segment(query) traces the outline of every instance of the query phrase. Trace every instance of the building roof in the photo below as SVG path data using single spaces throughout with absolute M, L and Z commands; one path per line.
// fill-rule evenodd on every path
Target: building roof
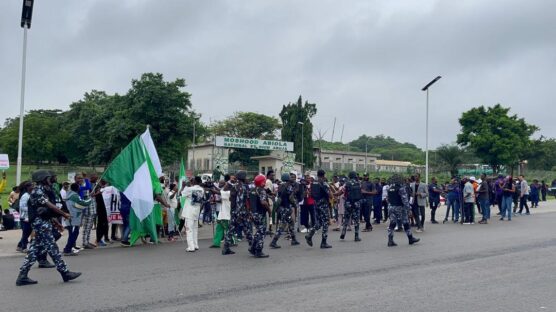
M 381 156 L 380 154 L 371 153 L 359 152 L 348 151 L 332 150 L 326 150 L 325 149 L 321 150 L 321 153 L 333 154 L 340 155 L 363 156 L 362 157 L 368 156 L 369 157 L 377 157 L 377 158 Z M 318 148 L 315 148 L 316 152 L 318 152 Z
M 381 165 L 400 166 L 406 167 L 413 166 L 417 166 L 408 161 L 404 161 L 388 160 L 379 160 L 381 159 L 375 161 L 376 166 L 377 165 Z

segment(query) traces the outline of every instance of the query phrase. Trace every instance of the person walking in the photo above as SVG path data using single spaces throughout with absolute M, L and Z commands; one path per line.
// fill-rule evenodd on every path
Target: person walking
M 249 195 L 249 200 L 252 211 L 253 224 L 256 230 L 250 250 L 255 258 L 268 258 L 269 256 L 263 253 L 264 241 L 266 230 L 265 214 L 268 212 L 269 216 L 272 212 L 268 200 L 268 196 L 264 188 L 266 181 L 266 177 L 263 175 L 257 175 L 254 180 L 255 188 L 250 190 Z
M 276 233 L 270 245 L 271 248 L 276 249 L 282 248 L 277 243 L 284 231 L 288 229 L 291 240 L 291 246 L 300 245 L 296 238 L 295 231 L 295 226 L 293 218 L 294 208 L 298 203 L 295 193 L 295 176 L 284 172 L 281 177 L 283 183 L 278 187 L 277 201 L 276 205 L 278 210 L 277 213 L 279 217 L 278 225 Z
M 543 179 L 541 182 L 541 190 L 540 188 L 541 194 L 541 198 L 543 202 L 546 202 L 546 198 L 548 191 L 548 186 Z
M 29 252 L 25 258 L 16 281 L 17 286 L 36 284 L 38 282 L 28 277 L 28 273 L 37 259 L 37 255 L 47 252 L 54 261 L 57 269 L 61 275 L 64 282 L 68 282 L 77 278 L 82 274 L 78 272 L 72 272 L 68 269 L 59 252 L 58 247 L 52 234 L 52 218 L 59 216 L 70 219 L 70 215 L 60 210 L 51 202 L 46 194 L 46 188 L 50 187 L 51 183 L 50 179 L 51 175 L 49 171 L 45 170 L 37 170 L 32 175 L 32 180 L 37 183 L 36 187 L 32 190 L 29 199 L 28 208 L 29 220 L 35 233 L 35 237 L 30 246 Z
M 404 178 L 396 174 L 389 179 L 388 197 L 389 209 L 388 207 L 390 223 L 388 227 L 388 247 L 394 247 L 398 245 L 394 241 L 394 231 L 400 222 L 408 238 L 409 245 L 412 245 L 420 241 L 420 239 L 413 237 L 408 219 L 408 215 L 411 208 L 409 202 L 409 197 L 407 193 L 407 189 L 404 184 Z
M 413 181 L 410 185 L 413 197 L 413 213 L 418 230 L 417 228 L 416 232 L 418 233 L 424 231 L 425 213 L 425 209 L 426 203 L 428 196 L 428 189 L 426 183 L 421 183 L 419 174 L 417 175 L 414 182 Z
M 526 210 L 526 215 L 530 215 L 530 209 L 529 211 L 528 201 L 530 189 L 528 183 L 525 179 L 524 175 L 520 175 L 518 178 L 520 182 L 520 186 L 519 205 L 519 214 L 522 215 L 523 209 L 525 206 Z
M 330 193 L 329 187 L 325 180 L 325 171 L 321 169 L 317 173 L 317 181 L 311 186 L 313 198 L 315 199 L 316 203 L 316 225 L 313 226 L 305 237 L 307 244 L 312 247 L 313 244 L 312 239 L 315 233 L 322 228 L 322 238 L 320 248 L 323 249 L 333 248 L 327 243 L 328 231 L 329 214 L 328 216 Z
M 345 194 L 346 198 L 345 205 L 345 213 L 343 225 L 342 230 L 340 237 L 343 240 L 345 237 L 347 229 L 351 222 L 355 223 L 354 224 L 354 232 L 355 236 L 354 240 L 357 242 L 361 241 L 359 234 L 359 230 L 361 207 L 362 192 L 361 191 L 361 184 L 357 177 L 357 173 L 353 171 L 348 174 L 349 179 L 345 185 Z
M 508 176 L 505 180 L 502 190 L 503 190 L 502 203 L 502 209 L 500 221 L 503 221 L 505 216 L 507 215 L 508 221 L 511 221 L 513 212 L 512 211 L 512 207 L 513 199 L 516 189 L 512 176 Z
M 234 184 L 230 191 L 231 215 L 230 225 L 227 233 L 225 236 L 224 246 L 222 250 L 222 255 L 231 255 L 236 253 L 229 248 L 233 245 L 234 235 L 240 228 L 251 247 L 252 245 L 253 239 L 251 217 L 251 209 L 247 206 L 247 202 L 249 193 L 249 187 L 245 180 L 247 176 L 245 171 L 241 170 L 236 173 L 235 178 L 237 180 L 231 179 Z M 250 247 L 248 251 L 253 252 Z
M 66 195 L 66 205 L 70 215 L 70 219 L 66 222 L 70 223 L 66 227 L 67 232 L 68 230 L 69 236 L 66 245 L 63 251 L 65 256 L 75 256 L 79 254 L 72 249 L 76 247 L 76 243 L 79 233 L 79 229 L 82 222 L 83 209 L 87 208 L 90 204 L 92 200 L 81 200 L 78 194 L 79 190 L 79 185 L 75 183 L 70 185 L 70 191 Z

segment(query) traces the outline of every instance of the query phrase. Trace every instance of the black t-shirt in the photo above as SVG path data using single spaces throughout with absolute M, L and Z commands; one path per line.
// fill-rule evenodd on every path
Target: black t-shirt
M 367 192 L 372 192 L 376 190 L 375 185 L 373 182 L 369 181 L 362 181 L 362 189 Z M 363 198 L 370 199 L 375 195 L 366 194 L 363 194 Z

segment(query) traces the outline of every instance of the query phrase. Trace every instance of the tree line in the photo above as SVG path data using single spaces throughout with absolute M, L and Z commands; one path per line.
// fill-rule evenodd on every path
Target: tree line
M 186 84 L 184 78 L 166 82 L 161 73 L 145 73 L 138 79 L 132 79 L 130 88 L 126 94 L 108 94 L 103 91 L 93 90 L 84 94 L 82 99 L 71 104 L 68 110 L 32 110 L 24 116 L 24 141 L 23 148 L 24 162 L 29 164 L 45 162 L 78 165 L 100 165 L 109 163 L 136 135 L 142 133 L 147 125 L 151 126 L 151 134 L 156 145 L 163 165 L 169 165 L 187 156 L 187 150 L 193 142 L 193 129 L 195 124 L 195 142 L 202 142 L 218 135 L 250 138 L 275 139 L 294 142 L 294 152 L 298 162 L 304 161 L 306 168 L 312 168 L 315 161 L 313 146 L 325 149 L 354 151 L 380 154 L 383 159 L 410 161 L 417 164 L 424 164 L 424 151 L 413 144 L 399 142 L 393 138 L 381 134 L 372 136 L 364 134 L 349 143 L 314 140 L 312 119 L 317 113 L 317 105 L 301 98 L 284 105 L 278 117 L 252 112 L 235 112 L 232 116 L 207 124 L 200 122 L 200 115 L 194 111 L 191 101 L 191 94 L 185 91 Z M 532 138 L 539 128 L 510 113 L 510 109 L 497 104 L 491 107 L 477 107 L 463 113 L 459 121 L 461 128 L 455 143 L 441 146 L 432 153 L 431 164 L 456 174 L 458 166 L 464 163 L 481 163 L 490 165 L 495 172 L 502 168 L 514 168 L 520 161 L 527 160 L 529 169 L 556 170 L 556 140 L 552 138 Z M 12 160 L 17 154 L 19 118 L 8 118 L 0 130 L 0 152 L 9 154 Z M 268 151 L 239 149 L 231 151 L 230 162 L 239 162 L 244 165 L 255 165 L 250 157 L 268 154 Z

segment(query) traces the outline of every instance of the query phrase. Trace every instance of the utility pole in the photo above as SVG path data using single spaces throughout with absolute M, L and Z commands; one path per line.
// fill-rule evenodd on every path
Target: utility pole
M 24 29 L 23 36 L 22 68 L 21 83 L 21 94 L 19 126 L 18 141 L 18 153 L 17 160 L 16 179 L 16 183 L 18 186 L 21 182 L 22 160 L 23 131 L 24 116 L 25 90 L 26 66 L 27 38 L 27 34 L 28 30 L 31 26 L 33 8 L 34 0 L 23 0 L 23 4 L 21 21 L 20 26 Z

